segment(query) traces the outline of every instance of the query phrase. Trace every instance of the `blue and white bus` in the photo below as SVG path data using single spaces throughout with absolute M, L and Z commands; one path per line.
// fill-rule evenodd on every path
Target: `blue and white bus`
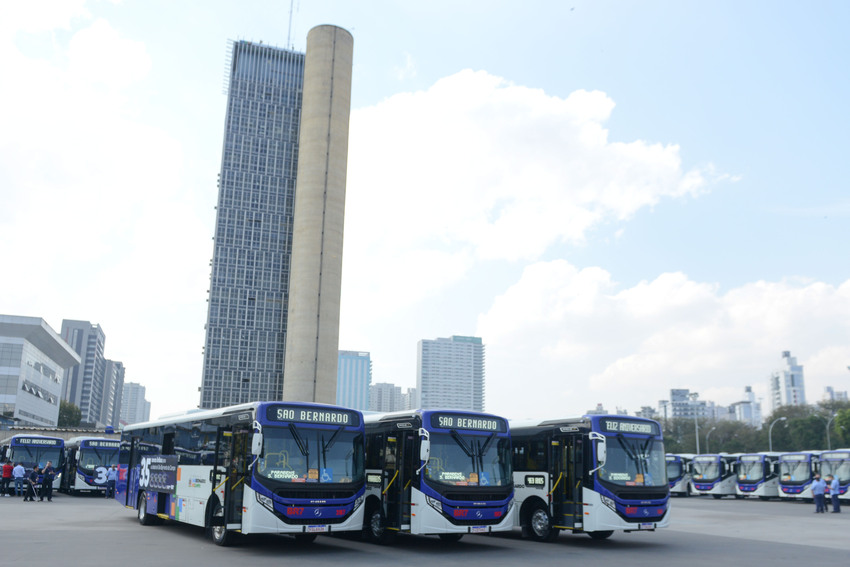
M 804 451 L 804 452 L 782 453 L 779 458 L 779 497 L 784 498 L 812 500 L 813 498 L 811 487 L 815 474 L 819 472 L 819 463 L 820 451 Z
M 80 436 L 69 439 L 66 443 L 65 454 L 65 463 L 60 490 L 73 495 L 80 492 L 105 492 L 107 485 L 107 472 L 110 467 L 118 464 L 120 440 L 105 438 Z
M 736 467 L 737 479 L 736 491 L 738 496 L 747 497 L 757 497 L 763 500 L 778 497 L 779 492 L 778 483 L 779 471 L 778 462 L 780 453 L 762 452 L 739 455 Z
M 116 499 L 127 507 L 136 509 L 141 525 L 149 525 L 168 519 L 208 528 L 213 541 L 220 545 L 229 545 L 238 534 L 270 533 L 293 535 L 298 541 L 312 542 L 318 534 L 361 530 L 363 525 L 364 475 L 364 423 L 360 411 L 316 403 L 254 402 L 213 410 L 205 410 L 125 427 L 123 431 Z
M 719 453 L 721 454 L 704 454 L 696 455 L 692 462 L 692 483 L 695 493 L 702 495 L 710 495 L 717 499 L 727 496 L 737 496 L 736 481 L 736 471 L 738 454 Z
M 367 539 L 376 543 L 387 543 L 398 533 L 436 535 L 446 541 L 457 541 L 465 534 L 487 533 L 512 530 L 513 486 L 511 472 L 511 443 L 507 419 L 489 414 L 456 410 L 411 410 L 366 415 L 366 471 L 367 485 L 363 534 Z
M 49 460 L 56 472 L 53 483 L 54 490 L 58 490 L 62 482 L 64 463 L 64 439 L 60 438 L 34 434 L 17 434 L 10 438 L 8 445 L 4 446 L 4 457 L 13 463 L 19 462 L 25 467 L 27 474 L 37 465 L 43 468 Z M 43 477 L 39 476 L 38 485 L 42 482 Z
M 671 495 L 690 496 L 691 492 L 691 475 L 690 471 L 693 454 L 666 454 L 666 469 L 670 493 Z
M 561 529 L 586 534 L 595 539 L 605 539 L 615 532 L 651 531 L 669 526 L 669 487 L 667 481 L 665 452 L 660 425 L 655 421 L 642 418 L 611 415 L 591 415 L 579 417 L 533 422 L 511 422 L 513 450 L 514 482 L 517 511 L 515 524 L 522 528 L 523 535 L 539 541 L 552 541 Z
M 820 472 L 823 478 L 830 474 L 839 480 L 840 488 L 840 493 L 839 498 L 842 500 L 850 500 L 850 449 L 839 449 L 837 450 L 823 451 L 820 455 Z

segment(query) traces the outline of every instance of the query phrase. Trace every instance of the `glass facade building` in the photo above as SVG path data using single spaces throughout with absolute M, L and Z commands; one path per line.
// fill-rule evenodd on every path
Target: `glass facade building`
M 239 40 L 231 48 L 228 95 L 211 275 L 200 403 L 200 408 L 215 408 L 249 401 L 282 399 L 293 215 L 305 54 Z
M 336 404 L 346 407 L 363 411 L 370 409 L 370 389 L 372 378 L 372 367 L 370 353 L 353 351 L 339 351 L 338 360 L 336 400 Z

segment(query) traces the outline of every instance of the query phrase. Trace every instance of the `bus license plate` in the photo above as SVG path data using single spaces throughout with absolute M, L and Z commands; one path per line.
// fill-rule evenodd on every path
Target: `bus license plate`
M 485 526 L 472 526 L 470 529 L 470 533 L 486 533 L 487 531 L 487 527 Z
M 654 529 L 654 524 L 652 523 L 643 523 L 639 524 L 639 529 Z
M 328 530 L 328 526 L 326 525 L 310 525 L 312 526 L 307 526 L 306 530 L 308 533 L 312 533 L 327 532 Z

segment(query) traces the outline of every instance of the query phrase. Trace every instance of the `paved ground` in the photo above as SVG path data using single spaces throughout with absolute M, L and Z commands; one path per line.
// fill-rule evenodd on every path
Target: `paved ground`
M 201 528 L 172 523 L 151 527 L 139 526 L 134 511 L 102 498 L 57 495 L 52 502 L 25 503 L 15 498 L 0 498 L 0 564 L 21 567 L 66 565 L 90 567 L 132 565 L 182 566 L 247 564 L 277 566 L 309 563 L 310 567 L 330 566 L 341 567 L 366 566 L 433 565 L 480 564 L 489 567 L 527 565 L 532 560 L 542 567 L 578 562 L 591 565 L 657 566 L 662 565 L 712 566 L 744 564 L 775 567 L 798 567 L 811 564 L 844 565 L 850 556 L 850 505 L 843 514 L 813 514 L 813 505 L 801 503 L 698 498 L 673 499 L 674 514 L 671 528 L 653 533 L 616 534 L 607 541 L 594 541 L 584 535 L 562 534 L 554 544 L 540 544 L 520 539 L 518 531 L 498 536 L 467 536 L 458 544 L 447 544 L 433 537 L 399 537 L 391 548 L 375 546 L 350 537 L 320 537 L 314 544 L 300 545 L 285 536 L 250 537 L 231 549 L 214 546 Z

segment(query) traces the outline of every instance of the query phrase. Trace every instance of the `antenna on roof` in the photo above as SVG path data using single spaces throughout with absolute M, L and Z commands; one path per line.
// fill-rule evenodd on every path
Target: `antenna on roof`
M 291 0 L 290 2 L 289 23 L 287 41 L 287 48 L 292 49 L 292 45 L 290 40 L 291 38 L 292 19 L 293 15 L 293 8 L 294 0 Z

